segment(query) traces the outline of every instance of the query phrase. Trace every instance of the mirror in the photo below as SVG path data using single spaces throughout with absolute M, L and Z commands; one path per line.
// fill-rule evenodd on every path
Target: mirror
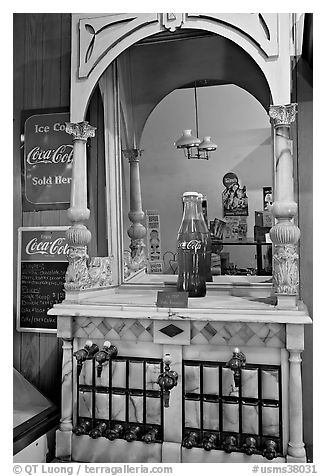
M 150 222 L 160 226 L 160 230 L 153 226 L 144 237 L 147 257 L 152 252 L 150 270 L 158 273 L 172 274 L 176 272 L 176 238 L 182 215 L 182 195 L 184 191 L 198 191 L 207 196 L 208 224 L 215 219 L 226 221 L 224 238 L 230 237 L 228 243 L 217 243 L 213 249 L 216 268 L 214 274 L 271 274 L 271 245 L 257 245 L 254 241 L 255 212 L 264 210 L 263 187 L 273 187 L 273 162 L 271 128 L 266 110 L 270 102 L 270 92 L 266 81 L 258 67 L 249 56 L 234 43 L 216 35 L 183 31 L 184 37 L 174 40 L 166 33 L 151 37 L 131 47 L 118 58 L 117 65 L 120 99 L 120 135 L 122 152 L 136 151 L 139 156 L 139 168 L 142 209 L 146 214 L 142 222 L 145 227 Z M 196 135 L 198 123 L 198 137 L 211 136 L 218 147 L 215 152 L 210 152 L 210 160 L 188 160 L 181 149 L 176 149 L 174 144 L 185 129 L 191 129 Z M 229 216 L 224 220 L 222 196 L 224 190 L 223 177 L 231 171 L 238 178 L 238 187 L 248 199 L 248 216 L 241 219 L 237 216 Z M 130 226 L 130 166 L 123 152 L 121 171 L 122 179 L 123 249 L 128 252 L 130 241 L 127 231 Z M 197 122 L 195 113 L 194 86 L 197 85 Z M 234 204 L 239 196 L 230 194 L 228 200 Z M 243 238 L 241 246 L 237 244 L 241 233 Z
M 191 129 L 196 132 L 193 88 L 185 88 L 174 90 L 159 103 L 150 115 L 143 130 L 140 145 L 142 152 L 139 164 L 143 211 L 147 214 L 144 225 L 148 224 L 151 213 L 154 220 L 157 212 L 159 219 L 159 231 L 155 220 L 152 229 L 148 227 L 145 239 L 147 247 L 147 255 L 151 257 L 151 261 L 162 261 L 162 266 L 153 266 L 152 271 L 161 271 L 166 274 L 174 274 L 176 270 L 175 254 L 176 250 L 176 238 L 182 215 L 182 195 L 184 191 L 196 190 L 207 196 L 208 223 L 216 218 L 224 220 L 222 200 L 222 194 L 225 187 L 222 180 L 226 173 L 232 172 L 237 175 L 241 187 L 245 186 L 248 198 L 248 216 L 244 217 L 247 224 L 246 243 L 238 246 L 224 244 L 221 253 L 223 272 L 231 272 L 233 266 L 237 268 L 235 274 L 248 274 L 252 268 L 254 274 L 268 274 L 271 270 L 271 247 L 266 245 L 257 250 L 257 246 L 246 244 L 254 241 L 255 211 L 263 211 L 263 187 L 271 187 L 273 182 L 272 140 L 268 117 L 264 109 L 256 99 L 246 91 L 234 85 L 219 85 L 197 88 L 199 136 L 210 135 L 218 146 L 216 152 L 211 152 L 209 160 L 188 160 L 181 149 L 176 149 L 174 142 L 181 134 L 183 129 Z M 124 227 L 124 249 L 128 249 L 130 240 L 125 231 L 131 225 L 128 219 L 129 201 L 125 198 L 123 207 Z M 129 167 L 126 161 L 123 165 L 123 189 L 127 192 L 129 181 Z M 228 222 L 237 221 L 237 217 L 228 217 Z M 237 237 L 231 239 L 232 243 L 239 241 Z

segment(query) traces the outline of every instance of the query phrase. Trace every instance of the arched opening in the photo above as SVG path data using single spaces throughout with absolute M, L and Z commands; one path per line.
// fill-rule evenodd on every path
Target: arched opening
M 210 203 L 217 206 L 211 208 L 211 218 L 223 217 L 218 201 L 223 189 L 222 179 L 224 174 L 232 170 L 238 172 L 242 185 L 250 186 L 251 204 L 249 225 L 253 237 L 254 211 L 262 209 L 262 186 L 272 186 L 272 158 L 270 128 L 266 110 L 270 104 L 270 90 L 264 75 L 252 58 L 240 47 L 224 37 L 201 31 L 194 36 L 193 31 L 191 36 L 167 41 L 166 36 L 157 35 L 135 44 L 117 58 L 116 63 L 120 110 L 120 121 L 119 140 L 122 150 L 145 149 L 140 160 L 141 193 L 144 201 L 143 210 L 157 209 L 154 204 L 159 196 L 155 182 L 159 179 L 160 185 L 164 176 L 175 176 L 177 181 L 182 170 L 175 170 L 172 165 L 181 164 L 186 176 L 201 177 L 198 187 L 208 194 Z M 189 121 L 194 122 L 193 99 L 180 100 L 192 94 L 191 85 L 200 84 L 199 98 L 202 118 L 214 125 L 214 133 L 210 129 L 201 133 L 213 135 L 220 144 L 218 155 L 223 153 L 221 134 L 228 123 L 227 135 L 233 148 L 231 155 L 238 155 L 238 163 L 232 163 L 224 152 L 224 161 L 214 159 L 204 164 L 185 163 L 173 144 L 184 128 L 194 128 Z M 122 195 L 124 250 L 128 249 L 129 207 L 129 162 L 121 157 L 121 167 L 123 172 Z M 175 251 L 175 237 L 180 219 L 180 208 L 168 203 L 165 209 L 171 215 L 163 217 L 163 221 L 170 226 L 163 252 Z M 152 119 L 163 106 L 168 104 L 160 126 L 156 125 L 149 135 L 154 151 L 143 138 L 148 136 L 147 130 L 151 128 Z M 179 190 L 168 195 L 180 206 L 180 195 L 192 184 L 179 182 Z M 251 117 L 259 111 L 254 128 L 263 124 L 259 131 L 248 133 Z M 255 249 L 247 249 L 245 254 L 249 256 L 246 267 L 254 267 Z M 237 142 L 231 138 L 235 122 L 239 125 Z M 238 91 L 235 95 L 231 93 L 227 102 L 223 101 L 224 91 Z M 160 155 L 169 149 L 168 158 L 160 159 Z M 208 187 L 203 185 L 208 176 L 212 180 Z M 208 92 L 219 91 L 214 100 Z M 151 165 L 160 172 L 152 176 Z M 240 250 L 234 254 L 239 256 L 244 253 Z M 264 161 L 260 156 L 262 146 Z M 245 97 L 246 108 L 241 102 Z M 163 171 L 159 164 L 166 166 Z M 166 143 L 160 142 L 163 136 Z M 251 143 L 248 149 L 248 136 Z M 250 167 L 245 167 L 246 160 Z M 179 123 L 174 122 L 179 117 Z
M 165 36 L 161 39 L 160 35 L 155 35 L 134 45 L 117 58 L 120 89 L 127 101 L 126 106 L 131 112 L 136 141 L 138 142 L 145 123 L 150 113 L 162 99 L 174 90 L 195 81 L 204 80 L 210 80 L 210 84 L 234 84 L 246 90 L 256 98 L 263 106 L 267 110 L 271 103 L 271 95 L 268 83 L 262 71 L 254 60 L 241 47 L 230 40 L 216 34 L 198 31 L 197 35 L 184 38 L 176 41 L 172 38 L 168 41 Z
M 222 193 L 224 188 L 222 181 L 224 175 L 231 171 L 238 176 L 240 184 L 246 186 L 249 206 L 247 221 L 247 237 L 254 239 L 255 211 L 263 208 L 263 186 L 272 186 L 273 180 L 272 142 L 268 117 L 260 103 L 249 93 L 235 85 L 217 85 L 198 88 L 198 110 L 199 136 L 210 134 L 218 146 L 217 152 L 211 152 L 209 160 L 187 160 L 182 151 L 175 148 L 174 141 L 180 135 L 183 128 L 189 128 L 195 131 L 195 120 L 193 88 L 176 89 L 162 100 L 151 113 L 145 124 L 139 146 L 143 150 L 140 162 L 140 176 L 143 211 L 157 210 L 160 220 L 160 251 L 165 273 L 171 273 L 173 266 L 170 262 L 175 251 L 177 230 L 180 224 L 182 213 L 182 192 L 196 189 L 206 195 L 208 203 L 208 220 L 223 219 Z M 223 253 L 228 253 L 230 262 L 236 264 L 239 269 L 256 269 L 256 248 L 252 246 L 225 246 Z M 124 249 L 128 249 L 129 241 L 126 231 L 128 227 L 129 195 L 127 192 L 123 204 L 124 226 Z M 128 163 L 123 162 L 123 190 L 128 191 L 129 172 Z M 146 243 L 150 254 L 150 230 L 147 230 Z M 264 248 L 262 257 L 267 254 Z

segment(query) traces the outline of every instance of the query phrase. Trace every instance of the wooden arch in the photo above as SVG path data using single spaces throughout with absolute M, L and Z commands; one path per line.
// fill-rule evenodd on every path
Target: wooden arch
M 264 76 L 271 92 L 271 103 L 276 104 L 284 104 L 290 102 L 290 45 L 289 37 L 290 14 L 257 14 L 247 13 L 237 14 L 153 13 L 145 14 L 113 14 L 90 17 L 89 15 L 72 14 L 72 54 L 71 77 L 71 122 L 80 122 L 84 120 L 89 100 L 96 85 L 107 68 L 121 53 L 140 40 L 164 31 L 168 31 L 172 34 L 179 29 L 197 29 L 211 32 L 224 37 L 239 45 L 257 64 Z

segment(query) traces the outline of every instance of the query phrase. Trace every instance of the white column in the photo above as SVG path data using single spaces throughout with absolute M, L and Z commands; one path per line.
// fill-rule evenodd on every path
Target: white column
M 295 325 L 287 324 L 287 348 L 289 352 L 289 438 L 287 452 L 287 462 L 306 462 L 306 454 L 303 439 L 303 424 L 302 401 L 301 353 L 304 347 L 304 325 Z
M 56 457 L 61 459 L 70 460 L 71 458 L 71 440 L 73 425 L 73 391 L 72 368 L 73 364 L 72 360 L 73 356 L 73 337 L 63 338 L 62 370 L 61 391 L 61 413 L 60 426 L 56 433 Z
M 84 224 L 89 218 L 90 212 L 87 206 L 87 175 L 86 148 L 87 138 L 95 136 L 95 127 L 89 125 L 87 121 L 77 123 L 66 123 L 66 132 L 73 135 L 74 146 L 73 153 L 73 163 L 70 207 L 67 212 L 68 218 L 72 221 L 73 225 L 67 230 L 66 235 L 69 246 L 68 261 L 69 263 L 66 275 L 65 290 L 79 290 L 87 287 L 89 280 L 87 262 L 88 257 L 87 252 L 87 246 L 91 239 L 91 234 Z
M 296 103 L 283 106 L 271 106 L 269 112 L 271 122 L 274 127 L 274 133 L 275 175 L 275 179 L 274 202 L 272 206 L 272 212 L 277 221 L 270 231 L 270 235 L 271 239 L 274 244 L 273 263 L 273 278 L 279 307 L 295 307 L 299 284 L 299 274 L 298 253 L 297 246 L 300 235 L 300 231 L 294 222 L 294 218 L 297 214 L 297 205 L 294 199 L 294 184 L 293 165 L 292 144 L 290 138 L 290 125 L 295 121 L 296 109 Z
M 73 347 L 73 338 L 63 338 L 63 343 L 62 350 L 63 348 L 62 365 L 62 378 L 61 383 L 62 387 L 61 391 L 62 399 L 61 398 L 62 403 L 60 425 L 60 431 L 72 431 L 72 424 L 73 404 L 72 400 L 73 396 L 72 379 L 72 361 L 73 353 L 72 351 Z
M 146 265 L 146 258 L 144 250 L 145 248 L 144 238 L 146 235 L 146 229 L 141 222 L 144 218 L 144 213 L 142 209 L 141 191 L 139 167 L 139 157 L 142 152 L 138 149 L 123 150 L 124 156 L 129 159 L 130 169 L 130 210 L 128 214 L 131 224 L 127 231 L 127 233 L 131 240 L 130 246 L 131 254 L 131 258 L 127 265 L 130 272 L 136 271 L 145 267 Z

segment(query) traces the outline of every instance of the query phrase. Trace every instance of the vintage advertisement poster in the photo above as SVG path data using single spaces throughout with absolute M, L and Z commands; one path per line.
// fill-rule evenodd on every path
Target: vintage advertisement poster
M 44 114 L 32 115 L 25 120 L 24 131 L 23 178 L 23 210 L 28 211 L 58 209 L 65 209 L 69 207 L 71 182 L 72 178 L 73 144 L 72 137 L 64 131 L 66 127 L 65 123 L 69 121 L 69 113 L 54 113 L 50 114 Z
M 264 210 L 267 211 L 271 211 L 273 201 L 272 188 L 273 187 L 263 187 L 263 202 Z
M 248 198 L 246 189 L 246 185 L 241 188 L 236 174 L 230 172 L 225 174 L 223 178 L 223 183 L 225 187 L 222 193 L 223 215 L 224 217 L 233 216 L 248 216 Z
M 147 239 L 148 265 L 148 273 L 163 273 L 163 266 L 161 246 L 160 222 L 160 218 L 158 210 L 146 210 L 146 217 Z

